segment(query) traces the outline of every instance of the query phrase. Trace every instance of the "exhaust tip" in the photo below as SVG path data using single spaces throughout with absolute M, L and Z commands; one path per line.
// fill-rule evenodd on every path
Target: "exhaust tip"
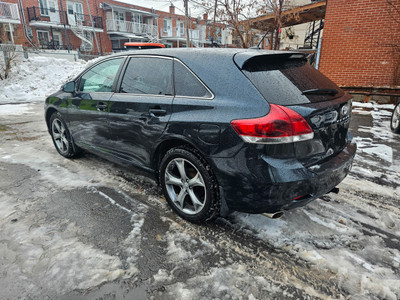
M 279 212 L 269 213 L 262 213 L 263 216 L 273 219 L 277 219 L 281 218 L 284 214 L 284 212 L 282 211 L 277 211 Z

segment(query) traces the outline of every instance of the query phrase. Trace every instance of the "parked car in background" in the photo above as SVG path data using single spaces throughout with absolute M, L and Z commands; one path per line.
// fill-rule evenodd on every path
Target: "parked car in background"
M 122 53 L 103 58 L 45 100 L 45 119 L 57 151 L 65 157 L 73 157 L 82 149 L 98 154 L 113 161 L 138 167 L 149 172 L 160 183 L 168 203 L 177 214 L 189 221 L 203 222 L 233 211 L 252 213 L 267 213 L 272 217 L 278 217 L 285 211 L 305 204 L 335 189 L 350 171 L 356 148 L 348 131 L 351 118 L 351 97 L 307 63 L 302 53 L 236 49 L 154 49 Z
M 125 49 L 128 50 L 139 50 L 150 49 L 165 48 L 165 45 L 160 43 L 146 43 L 130 42 L 126 42 L 124 45 Z
M 400 133 L 400 101 L 395 107 L 393 111 L 393 113 L 391 119 L 391 130 L 396 133 Z

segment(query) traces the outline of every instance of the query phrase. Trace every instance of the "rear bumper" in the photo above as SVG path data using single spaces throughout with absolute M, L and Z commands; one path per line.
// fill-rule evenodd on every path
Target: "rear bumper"
M 307 168 L 295 159 L 274 159 L 261 155 L 250 158 L 249 149 L 243 149 L 234 158 L 226 159 L 211 159 L 216 167 L 216 175 L 219 183 L 222 188 L 226 204 L 232 210 L 250 213 L 270 213 L 282 210 L 288 210 L 305 204 L 329 192 L 345 178 L 350 171 L 357 147 L 355 143 L 349 142 L 341 152 L 324 163 Z

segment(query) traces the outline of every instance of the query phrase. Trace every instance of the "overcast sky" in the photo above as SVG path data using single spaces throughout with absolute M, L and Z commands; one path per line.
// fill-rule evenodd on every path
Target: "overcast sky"
M 118 1 L 131 4 L 155 9 L 165 11 L 169 11 L 169 7 L 172 2 L 176 8 L 176 13 L 184 15 L 184 0 L 170 0 L 172 1 L 164 0 L 120 0 Z M 189 0 L 189 7 L 191 16 L 196 17 L 201 16 L 206 10 L 200 5 L 203 0 Z

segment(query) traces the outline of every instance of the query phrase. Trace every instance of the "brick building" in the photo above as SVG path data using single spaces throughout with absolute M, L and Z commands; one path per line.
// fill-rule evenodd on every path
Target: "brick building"
M 168 13 L 112 0 L 22 0 L 0 0 L 0 43 L 14 43 L 29 47 L 35 46 L 44 49 L 60 49 L 79 50 L 86 53 L 108 53 L 124 49 L 124 43 L 129 41 L 134 42 L 162 42 L 168 47 L 186 47 L 186 24 L 184 15 L 176 14 L 175 7 L 171 5 Z M 203 20 L 191 18 L 189 24 L 189 35 L 191 46 L 201 47 L 207 44 L 206 27 L 208 23 Z M 226 44 L 228 39 L 223 40 Z
M 5 0 L 0 3 L 0 8 L 12 7 L 18 18 L 18 23 L 13 25 L 12 35 L 5 36 L 4 33 L 8 27 L 4 17 L 8 13 L 4 9 L 0 9 L 0 23 L 4 23 L 0 29 L 1 43 L 7 43 L 12 42 L 23 45 L 25 47 L 31 47 L 34 45 L 39 48 L 48 49 L 79 49 L 86 52 L 97 51 L 95 40 L 97 39 L 99 46 L 99 52 L 111 52 L 111 43 L 106 33 L 103 22 L 103 12 L 98 10 L 95 4 L 96 0 L 90 0 L 90 8 L 82 1 L 56 0 Z M 89 8 L 92 12 L 89 16 Z
M 326 75 L 338 84 L 354 92 L 368 95 L 373 94 L 383 95 L 393 93 L 400 95 L 400 29 L 399 20 L 400 0 L 391 0 L 398 10 L 391 6 L 384 0 L 329 0 L 327 6 L 319 69 Z

